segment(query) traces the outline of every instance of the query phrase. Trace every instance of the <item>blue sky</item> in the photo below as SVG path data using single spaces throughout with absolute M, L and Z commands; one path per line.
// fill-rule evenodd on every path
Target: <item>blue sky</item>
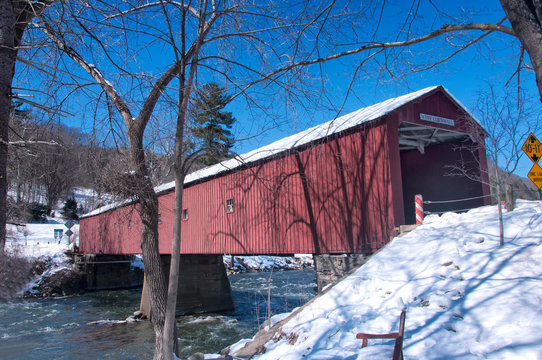
M 482 42 L 464 51 L 436 68 L 427 71 L 410 73 L 400 77 L 402 70 L 413 64 L 430 63 L 453 50 L 452 46 L 444 46 L 441 39 L 406 49 L 390 66 L 395 68 L 394 77 L 381 70 L 384 56 L 376 56 L 374 61 L 370 61 L 356 73 L 356 69 L 364 58 L 364 54 L 351 56 L 306 69 L 305 78 L 307 85 L 304 89 L 312 93 L 311 98 L 297 92 L 295 99 L 290 99 L 282 92 L 274 92 L 273 88 L 260 88 L 253 92 L 254 103 L 249 103 L 243 98 L 238 98 L 228 108 L 238 120 L 233 132 L 238 140 L 233 149 L 240 154 L 333 118 L 389 98 L 434 85 L 443 85 L 469 109 L 474 108 L 479 92 L 487 90 L 490 84 L 504 92 L 504 85 L 516 69 L 519 50 L 518 41 L 507 35 L 497 34 L 488 37 Z M 358 41 L 357 45 L 368 41 L 375 31 L 374 39 L 378 41 L 394 41 L 398 30 L 418 3 L 398 0 L 391 0 L 386 3 L 381 21 L 371 16 L 362 19 L 355 16 L 347 18 L 337 25 L 336 35 L 332 32 L 327 40 L 342 49 L 352 48 L 352 38 Z M 447 23 L 455 23 L 459 18 L 463 22 L 482 22 L 495 23 L 505 16 L 498 0 L 471 1 L 433 1 L 441 13 L 437 14 L 433 5 L 427 1 L 421 1 L 414 22 L 409 26 L 413 36 L 424 34 Z M 124 52 L 121 45 L 112 52 L 132 71 L 149 70 L 157 74 L 172 63 L 172 54 L 166 47 L 151 43 L 148 38 L 142 37 L 132 43 L 145 43 L 137 52 Z M 65 102 L 64 109 L 74 115 L 60 120 L 70 126 L 80 127 L 89 133 L 94 123 L 95 106 L 92 97 L 77 92 Z M 521 86 L 532 101 L 540 106 L 539 97 L 533 74 L 521 71 Z M 109 66 L 99 51 L 84 54 L 81 48 L 82 53 L 105 72 L 110 71 L 113 77 L 118 75 L 118 70 Z M 200 83 L 215 81 L 228 87 L 224 77 L 201 70 L 197 77 Z M 122 123 L 114 113 L 110 118 L 103 109 L 97 111 L 98 116 L 106 120 L 111 119 L 122 132 Z M 31 74 L 21 73 L 18 80 L 22 87 L 36 81 Z M 525 156 L 517 173 L 524 176 L 532 164 Z M 259 60 L 250 58 L 251 52 L 233 54 L 249 64 Z M 361 2 L 360 6 L 368 8 L 377 14 L 380 9 L 375 2 Z M 65 65 L 80 76 L 86 77 L 68 58 Z M 162 132 L 168 132 L 167 125 L 146 128 L 148 136 L 157 129 Z M 130 81 L 118 76 L 123 87 L 120 92 L 129 92 Z M 174 116 L 162 107 L 156 113 L 157 118 Z M 140 93 L 132 91 L 129 96 L 137 102 L 137 97 L 146 95 L 145 90 Z M 82 89 L 98 95 L 100 88 L 90 86 Z M 108 43 L 122 43 L 122 39 L 108 38 Z M 517 78 L 512 78 L 510 86 L 517 86 Z M 146 19 L 154 26 L 161 26 L 152 19 Z M 45 89 L 44 83 L 39 83 L 40 89 Z M 263 111 L 257 106 L 267 106 Z M 460 39 L 449 39 L 455 43 Z
M 345 102 L 341 115 L 381 101 L 429 86 L 442 85 L 450 91 L 465 106 L 475 112 L 475 105 L 480 92 L 487 91 L 490 84 L 499 92 L 504 92 L 506 82 L 510 79 L 516 68 L 519 54 L 518 40 L 503 34 L 496 34 L 485 41 L 464 51 L 433 70 L 409 74 L 403 78 L 393 79 L 389 78 L 377 79 L 366 73 L 359 81 L 355 81 L 347 98 L 344 90 L 348 87 L 358 57 L 347 58 L 325 64 L 325 85 L 336 107 Z M 311 112 L 304 111 L 300 121 L 294 121 L 266 131 L 263 135 L 249 141 L 238 142 L 235 148 L 237 152 L 243 153 L 304 129 L 309 126 L 330 120 L 338 113 L 322 109 Z M 452 13 L 472 12 L 470 22 L 496 22 L 506 16 L 498 1 L 452 1 L 436 1 L 437 5 Z M 528 71 L 522 71 L 520 79 L 522 88 L 529 99 L 540 107 L 539 96 L 534 75 Z M 516 173 L 525 177 L 532 164 L 527 157 L 523 156 Z M 240 121 L 239 128 L 245 129 L 242 119 L 245 109 L 237 103 L 230 107 Z M 398 2 L 390 5 L 391 9 L 387 13 L 401 13 L 401 7 L 410 4 Z M 382 33 L 396 29 L 392 21 L 382 26 Z M 518 82 L 517 77 L 513 77 L 508 85 L 514 92 Z M 437 47 L 426 53 L 436 58 L 441 50 Z M 430 42 L 419 47 L 436 46 Z M 299 115 L 294 108 L 292 119 Z M 433 23 L 433 29 L 441 25 Z M 417 49 L 413 53 L 426 51 Z M 398 5 L 399 9 L 393 7 Z

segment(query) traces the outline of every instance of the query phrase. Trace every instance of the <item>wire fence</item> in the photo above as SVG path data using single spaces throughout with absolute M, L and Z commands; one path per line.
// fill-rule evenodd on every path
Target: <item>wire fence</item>
M 485 195 L 465 198 L 456 199 L 440 200 L 424 200 L 423 203 L 429 205 L 450 204 L 454 203 L 458 203 L 475 200 L 486 198 L 488 197 L 491 198 L 492 194 L 487 194 L 489 195 Z M 442 214 L 448 212 L 464 212 L 470 210 L 479 206 L 479 204 L 471 207 L 457 208 L 449 208 L 445 210 L 439 211 L 435 210 L 431 211 L 424 209 L 423 213 L 426 215 L 433 214 Z
M 474 197 L 460 199 L 448 200 L 432 200 L 434 201 L 428 200 L 424 200 L 423 203 L 426 204 L 438 204 L 449 203 L 466 201 L 478 199 L 487 197 L 491 197 L 490 193 L 489 195 L 485 195 Z
M 490 198 L 495 201 L 499 201 L 496 194 L 490 194 L 484 195 L 457 199 L 437 200 L 423 200 L 423 204 L 430 205 L 434 205 L 442 207 L 448 204 L 458 204 L 462 202 L 477 200 L 485 198 Z M 542 201 L 542 192 L 538 190 L 524 188 L 520 188 L 512 187 L 512 192 L 509 196 L 513 199 L 516 199 L 515 194 L 532 195 L 526 197 L 534 200 L 533 196 L 539 195 L 539 196 Z M 440 210 L 427 210 L 424 206 L 423 213 L 427 215 L 432 214 L 442 214 L 448 212 L 465 212 L 481 205 L 478 204 L 471 207 L 465 206 L 458 208 L 450 207 L 441 211 Z M 504 190 L 502 195 L 506 194 Z

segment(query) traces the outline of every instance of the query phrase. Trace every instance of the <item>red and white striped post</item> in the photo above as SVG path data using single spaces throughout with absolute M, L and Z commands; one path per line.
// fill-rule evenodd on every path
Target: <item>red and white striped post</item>
M 416 224 L 422 224 L 424 219 L 423 202 L 423 198 L 421 194 L 417 194 L 416 196 L 415 194 L 415 204 L 416 220 Z

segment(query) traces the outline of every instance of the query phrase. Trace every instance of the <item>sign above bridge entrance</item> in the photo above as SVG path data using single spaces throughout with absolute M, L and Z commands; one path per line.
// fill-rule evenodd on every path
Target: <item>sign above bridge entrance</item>
M 455 121 L 452 119 L 442 117 L 438 116 L 421 113 L 419 115 L 420 120 L 451 126 L 451 127 L 455 126 Z

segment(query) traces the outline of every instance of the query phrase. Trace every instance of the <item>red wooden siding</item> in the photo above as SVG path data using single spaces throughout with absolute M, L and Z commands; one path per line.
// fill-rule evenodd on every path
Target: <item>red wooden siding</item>
M 135 254 L 140 253 L 141 225 L 139 215 L 137 211 L 137 205 L 130 205 L 95 216 L 80 220 L 80 233 L 83 237 L 80 241 L 80 249 L 86 253 L 105 254 Z
M 188 212 L 188 219 L 182 221 L 182 235 L 181 254 L 278 254 L 301 253 L 370 253 L 382 247 L 389 239 L 395 226 L 405 223 L 405 207 L 404 190 L 411 191 L 405 184 L 412 182 L 413 176 L 409 171 L 409 163 L 428 161 L 431 157 L 415 156 L 410 160 L 399 150 L 398 128 L 403 121 L 462 132 L 482 131 L 477 126 L 473 129 L 467 113 L 441 91 L 434 91 L 380 119 L 331 137 L 301 149 L 296 149 L 245 168 L 197 183 L 190 184 L 184 189 L 183 206 Z M 139 218 L 133 205 L 81 220 L 81 250 L 90 253 L 140 253 Z M 173 224 L 173 191 L 159 196 L 159 210 L 162 220 L 159 227 L 161 253 L 170 253 Z M 455 119 L 455 127 L 419 121 L 419 112 Z M 489 194 L 488 188 L 480 185 L 474 191 L 481 194 Z M 233 211 L 227 212 L 226 203 L 228 199 L 233 199 Z M 478 156 L 485 167 L 485 154 L 482 147 Z M 132 227 L 128 229 L 127 220 L 132 215 Z
M 294 151 L 286 156 L 204 182 L 186 187 L 183 199 L 183 209 L 188 209 L 188 219 L 182 222 L 182 253 L 191 254 L 227 253 L 240 254 L 259 254 L 371 252 L 381 247 L 388 240 L 394 226 L 391 185 L 388 161 L 387 127 L 384 122 L 323 143 L 298 152 Z M 138 218 L 133 206 L 129 206 L 82 220 L 81 231 L 86 238 L 96 237 L 97 241 L 82 242 L 82 250 L 86 252 L 123 253 L 140 253 L 139 223 L 133 219 L 130 230 L 126 224 L 127 215 Z M 170 253 L 173 224 L 173 192 L 159 196 L 160 222 L 160 253 Z M 226 212 L 226 199 L 233 199 L 233 212 Z
M 389 188 L 390 180 L 387 168 L 380 165 L 387 162 L 386 125 L 381 125 L 364 132 L 358 132 L 272 161 L 186 188 L 183 207 L 189 210 L 189 220 L 183 221 L 181 253 L 228 253 L 241 254 L 290 253 L 303 252 L 307 253 L 366 252 L 374 251 L 386 241 L 393 226 Z M 165 231 L 160 234 L 161 251 L 167 252 L 170 247 L 171 231 Z M 226 199 L 233 199 L 234 212 L 226 212 Z

